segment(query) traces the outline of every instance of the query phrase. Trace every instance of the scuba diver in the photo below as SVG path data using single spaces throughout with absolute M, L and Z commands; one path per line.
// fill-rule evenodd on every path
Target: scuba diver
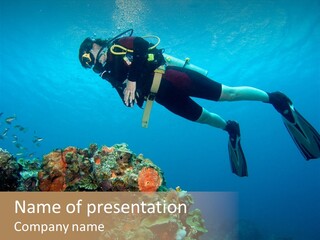
M 227 121 L 218 115 L 207 110 L 195 102 L 191 97 L 205 99 L 219 102 L 226 101 L 239 101 L 243 100 L 258 101 L 271 104 L 282 116 L 283 121 L 292 138 L 306 160 L 320 158 L 320 136 L 316 129 L 302 117 L 293 105 L 292 101 L 284 94 L 280 92 L 269 93 L 259 89 L 246 86 L 232 87 L 221 84 L 207 77 L 205 73 L 189 63 L 187 58 L 185 62 L 165 54 L 163 49 L 157 49 L 161 39 L 155 36 L 138 37 L 132 36 L 134 30 L 130 29 L 110 39 L 96 39 L 88 37 L 81 43 L 79 51 L 79 59 L 82 66 L 87 69 L 92 69 L 102 78 L 108 81 L 117 91 L 126 106 L 131 107 L 136 103 L 141 109 L 145 103 L 142 125 L 147 127 L 153 101 L 157 102 L 175 114 L 194 122 L 205 124 L 224 130 L 229 134 L 228 149 L 232 172 L 240 177 L 248 176 L 247 163 L 240 142 L 240 128 L 237 122 L 231 120 Z M 150 42 L 145 38 L 153 38 L 157 39 L 156 45 Z

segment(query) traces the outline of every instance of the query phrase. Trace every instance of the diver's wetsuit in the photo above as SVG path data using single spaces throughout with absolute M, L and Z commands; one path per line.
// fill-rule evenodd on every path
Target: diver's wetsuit
M 202 107 L 192 100 L 191 97 L 201 98 L 211 100 L 218 101 L 220 97 L 222 89 L 222 85 L 195 71 L 179 67 L 168 66 L 161 82 L 155 101 L 162 105 L 172 112 L 191 121 L 196 121 L 201 115 L 202 111 Z M 139 106 L 142 107 L 145 98 L 148 94 L 150 90 L 155 69 L 165 63 L 162 55 L 162 51 L 155 49 L 153 52 L 155 56 L 155 61 L 147 61 L 150 44 L 142 38 L 138 37 L 124 37 L 117 40 L 115 43 L 134 50 L 132 54 L 127 54 L 126 61 L 124 59 L 124 55 L 114 55 L 108 50 L 108 55 L 107 62 L 104 67 L 104 71 L 99 75 L 104 79 L 110 82 L 117 90 L 123 100 L 123 91 L 125 88 L 125 79 L 136 82 L 138 96 L 136 98 Z
M 218 83 L 199 73 L 185 68 L 171 66 L 167 68 L 162 80 L 160 87 L 155 100 L 169 110 L 176 114 L 189 120 L 194 121 L 198 120 L 202 112 L 202 107 L 195 102 L 189 97 L 194 97 L 217 101 L 219 100 L 221 93 L 222 88 L 220 83 Z

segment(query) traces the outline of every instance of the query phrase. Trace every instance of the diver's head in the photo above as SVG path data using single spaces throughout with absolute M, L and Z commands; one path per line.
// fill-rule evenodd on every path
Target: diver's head
M 106 53 L 108 49 L 108 40 L 96 39 L 90 38 L 86 38 L 82 43 L 80 46 L 79 51 L 79 58 L 81 65 L 85 68 L 92 68 L 93 66 L 93 70 L 97 73 L 101 73 L 103 70 L 103 64 L 106 60 Z M 104 58 L 101 57 L 104 56 Z
M 95 43 L 95 39 L 88 37 L 81 43 L 79 50 L 79 60 L 81 64 L 84 68 L 92 68 L 92 65 L 93 67 L 95 61 L 94 56 L 92 53 L 93 44 Z

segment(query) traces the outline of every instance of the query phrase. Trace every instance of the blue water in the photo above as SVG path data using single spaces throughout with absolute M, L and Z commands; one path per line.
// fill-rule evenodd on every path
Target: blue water
M 85 148 L 91 143 L 111 145 L 126 142 L 135 153 L 142 153 L 163 169 L 169 187 L 179 187 L 191 191 L 235 191 L 239 193 L 239 218 L 253 223 L 264 236 L 281 236 L 301 240 L 319 240 L 320 204 L 320 160 L 305 161 L 287 133 L 279 115 L 270 105 L 253 102 L 221 103 L 198 100 L 203 106 L 227 119 L 237 120 L 241 125 L 243 147 L 248 161 L 249 178 L 240 178 L 230 173 L 227 149 L 227 133 L 193 123 L 173 115 L 161 106 L 155 105 L 152 110 L 149 129 L 141 129 L 142 110 L 136 107 L 129 109 L 123 105 L 112 87 L 93 73 L 82 68 L 78 60 L 78 47 L 86 36 L 108 37 L 113 36 L 129 28 L 134 28 L 136 35 L 156 34 L 161 38 L 161 47 L 165 48 L 167 53 L 180 58 L 190 57 L 192 63 L 207 69 L 210 77 L 227 85 L 250 85 L 269 91 L 281 90 L 291 97 L 297 108 L 320 131 L 320 0 L 264 0 L 218 0 L 144 1 L 140 0 L 94 1 L 87 0 L 45 1 L 13 1 L 3 0 L 0 4 L 0 47 L 0 90 L 1 134 L 8 125 L 4 121 L 5 117 L 16 115 L 4 140 L 0 140 L 0 146 L 14 153 L 21 151 L 11 141 L 14 133 L 29 154 L 40 157 L 56 148 L 63 148 L 70 145 Z M 29 129 L 23 132 L 13 128 L 14 123 Z M 40 136 L 44 141 L 33 143 L 34 136 Z

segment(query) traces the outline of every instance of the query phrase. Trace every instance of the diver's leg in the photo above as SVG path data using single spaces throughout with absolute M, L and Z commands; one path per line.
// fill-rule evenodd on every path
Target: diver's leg
M 245 86 L 235 87 L 231 87 L 224 85 L 222 85 L 222 89 L 221 94 L 219 101 L 238 101 L 245 100 L 256 101 L 269 102 L 269 98 L 268 93 L 262 90 L 256 88 Z
M 175 114 L 180 116 L 191 121 L 209 125 L 210 126 L 222 129 L 225 129 L 226 125 L 226 121 L 218 115 L 210 112 L 203 108 L 193 100 L 183 91 L 175 86 L 169 81 L 163 80 L 161 83 L 159 90 L 157 94 L 156 101 L 162 105 Z
M 238 87 L 231 87 L 224 85 L 209 78 L 195 71 L 190 70 L 185 68 L 169 67 L 166 72 L 165 76 L 167 80 L 171 82 L 176 88 L 183 92 L 187 95 L 191 97 L 196 97 L 216 101 L 234 101 L 247 100 L 267 102 L 270 100 L 266 92 L 256 88 L 244 86 Z
M 226 121 L 220 116 L 214 113 L 212 113 L 208 111 L 204 108 L 202 108 L 202 112 L 200 116 L 196 121 L 196 122 L 209 125 L 210 126 L 222 129 L 225 129 L 226 127 Z
M 202 109 L 202 114 L 196 122 L 206 124 L 218 128 L 222 129 L 228 132 L 229 136 L 228 146 L 229 156 L 231 167 L 232 172 L 241 177 L 248 176 L 248 173 L 246 159 L 243 152 L 240 141 L 240 127 L 238 123 L 234 121 L 226 121 L 218 115 L 210 112 L 203 108 Z
M 228 149 L 232 172 L 239 176 L 243 177 L 248 175 L 246 160 L 240 143 L 240 128 L 238 123 L 234 121 L 226 121 L 218 115 L 210 112 L 203 108 L 195 102 L 187 95 L 177 89 L 167 82 L 163 81 L 161 85 L 157 96 L 156 101 L 165 107 L 172 112 L 186 119 L 199 123 L 206 124 L 210 126 L 224 130 L 229 133 Z

